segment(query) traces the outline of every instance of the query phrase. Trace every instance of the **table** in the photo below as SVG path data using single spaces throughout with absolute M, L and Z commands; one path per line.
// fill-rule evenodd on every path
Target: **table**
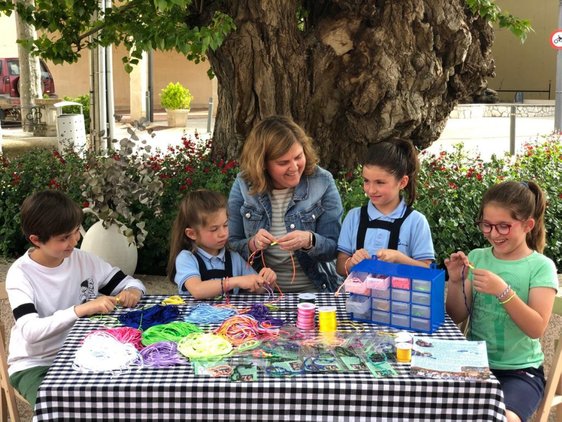
M 144 367 L 114 375 L 105 373 L 85 374 L 72 369 L 72 361 L 80 342 L 89 331 L 100 328 L 99 321 L 81 318 L 75 325 L 38 391 L 34 420 L 39 421 L 91 421 L 108 420 L 112 421 L 195 420 L 213 421 L 218 420 L 285 420 L 294 421 L 349 420 L 360 421 L 364 420 L 501 421 L 505 420 L 505 408 L 499 382 L 494 378 L 476 381 L 440 380 L 410 377 L 407 364 L 396 364 L 399 377 L 375 379 L 369 372 L 337 373 L 312 373 L 290 378 L 276 378 L 261 374 L 257 382 L 232 382 L 226 379 L 195 376 L 189 365 L 158 369 Z M 345 296 L 336 298 L 331 294 L 317 294 L 316 305 L 336 305 L 339 328 L 351 327 L 345 312 Z M 298 299 L 296 295 L 287 294 L 278 301 L 280 309 L 274 315 L 295 320 Z M 445 339 L 464 339 L 456 326 L 447 316 L 445 324 L 431 337 Z M 234 305 L 263 300 L 263 297 L 241 295 L 231 300 Z M 166 296 L 148 296 L 143 299 L 143 304 L 156 304 L 161 302 Z M 184 296 L 187 304 L 182 306 L 182 316 L 196 301 Z M 365 323 L 368 330 L 388 329 Z

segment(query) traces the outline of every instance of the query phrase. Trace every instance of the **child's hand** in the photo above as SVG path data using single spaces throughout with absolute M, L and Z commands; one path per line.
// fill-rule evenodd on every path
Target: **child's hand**
M 234 281 L 236 286 L 242 289 L 248 290 L 254 293 L 258 292 L 265 283 L 264 279 L 261 275 L 255 274 L 251 274 L 253 275 L 248 275 L 244 276 L 236 277 L 230 280 Z
M 507 283 L 503 279 L 497 275 L 487 270 L 481 269 L 472 269 L 473 279 L 473 286 L 476 291 L 483 293 L 490 294 L 496 296 L 500 295 L 507 287 Z
M 470 264 L 467 256 L 461 251 L 453 253 L 449 258 L 444 259 L 444 263 L 448 271 L 449 277 L 449 281 L 454 283 L 465 282 L 462 278 L 462 272 L 464 267 L 468 267 Z M 468 273 L 465 270 L 465 279 Z
M 352 267 L 365 259 L 369 259 L 372 257 L 366 249 L 359 249 L 353 254 L 349 260 L 349 262 L 346 266 L 347 271 L 348 270 L 352 268 Z
M 142 291 L 134 287 L 130 287 L 125 289 L 119 293 L 116 297 L 117 304 L 122 306 L 126 308 L 130 308 L 135 307 L 141 298 L 143 293 Z
M 116 305 L 117 301 L 116 297 L 110 296 L 99 296 L 99 297 L 74 307 L 74 310 L 77 316 L 80 317 L 90 316 L 96 314 L 105 314 L 109 313 L 113 311 Z
M 277 279 L 277 275 L 276 274 L 271 268 L 265 267 L 260 270 L 259 275 L 264 279 L 266 284 L 271 285 L 275 283 Z
M 404 255 L 400 252 L 396 250 L 388 249 L 381 249 L 376 253 L 376 257 L 381 260 L 384 261 L 392 263 L 399 263 L 401 262 Z

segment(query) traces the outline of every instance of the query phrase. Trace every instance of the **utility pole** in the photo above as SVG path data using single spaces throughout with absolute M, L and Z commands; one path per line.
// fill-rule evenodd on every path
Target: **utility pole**
M 556 85 L 555 108 L 555 131 L 560 132 L 562 129 L 562 49 L 558 48 L 557 50 L 556 73 Z M 558 29 L 562 29 L 562 0 L 560 0 L 559 3 Z

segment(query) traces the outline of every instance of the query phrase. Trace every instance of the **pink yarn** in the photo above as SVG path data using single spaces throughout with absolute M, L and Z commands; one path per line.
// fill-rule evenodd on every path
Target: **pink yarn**
M 137 350 L 141 350 L 144 347 L 141 342 L 142 338 L 142 334 L 140 330 L 134 328 L 128 327 L 118 327 L 116 328 L 112 328 L 100 330 L 93 331 L 86 336 L 86 338 L 90 335 L 97 333 L 105 333 L 110 335 L 118 341 L 122 343 L 129 343 L 133 345 Z

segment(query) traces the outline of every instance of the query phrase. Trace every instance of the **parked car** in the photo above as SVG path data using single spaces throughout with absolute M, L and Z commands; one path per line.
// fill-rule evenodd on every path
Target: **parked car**
M 18 58 L 0 58 L 0 121 L 20 121 L 20 70 Z M 55 86 L 53 77 L 44 61 L 40 59 L 42 87 L 43 94 L 49 96 L 55 96 Z

